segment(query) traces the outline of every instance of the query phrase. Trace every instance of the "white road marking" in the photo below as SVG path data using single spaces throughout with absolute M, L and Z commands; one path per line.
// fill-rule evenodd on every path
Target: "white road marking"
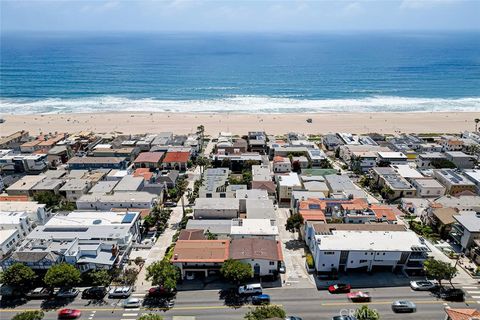
M 146 295 L 143 293 L 134 293 L 130 295 L 133 296 L 142 297 Z
M 472 298 L 476 299 L 480 299 L 480 296 L 472 296 Z
M 138 313 L 125 313 L 121 315 L 124 317 L 129 317 L 133 316 L 134 317 L 138 316 Z
M 466 289 L 478 289 L 478 287 L 472 286 L 464 286 L 461 288 Z
M 472 291 L 468 290 L 466 291 L 470 294 L 480 294 L 480 291 Z

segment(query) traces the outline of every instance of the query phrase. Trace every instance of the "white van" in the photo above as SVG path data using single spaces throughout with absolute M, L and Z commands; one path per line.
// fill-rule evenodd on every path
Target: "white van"
M 262 294 L 262 288 L 261 284 L 257 283 L 258 284 L 250 284 L 242 286 L 241 285 L 238 289 L 238 293 L 241 294 Z

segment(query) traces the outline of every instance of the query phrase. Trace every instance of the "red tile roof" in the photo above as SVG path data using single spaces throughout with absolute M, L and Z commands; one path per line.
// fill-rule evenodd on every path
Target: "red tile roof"
M 188 152 L 167 152 L 167 153 L 163 161 L 165 163 L 187 163 L 190 158 L 190 153 Z
M 153 173 L 147 168 L 139 168 L 135 170 L 133 174 L 134 177 L 142 177 L 145 179 L 143 180 L 149 181 L 152 179 L 153 175 Z
M 401 214 L 401 212 L 397 209 L 389 206 L 383 205 L 378 205 L 372 204 L 370 207 L 371 211 L 374 212 L 375 215 L 377 219 L 382 220 L 386 219 L 388 221 L 396 221 L 397 219 L 397 215 Z
M 260 259 L 278 261 L 282 261 L 283 259 L 281 244 L 279 241 L 267 239 L 247 238 L 242 239 L 235 239 L 231 241 L 230 246 L 230 258 L 237 260 L 246 259 Z
M 164 155 L 164 153 L 162 152 L 141 152 L 134 161 L 134 163 L 159 163 Z
M 275 192 L 276 190 L 276 186 L 274 182 L 272 181 L 252 181 L 251 183 L 252 189 L 258 189 L 265 190 L 268 192 Z
M 178 240 L 175 246 L 173 255 L 170 261 L 173 263 L 193 263 L 197 262 L 201 263 L 206 262 L 221 263 L 228 259 L 229 255 L 229 240 Z
M 478 318 L 480 317 L 480 312 L 476 309 L 462 309 L 446 308 L 445 311 L 447 313 L 448 317 L 449 320 L 469 320 L 473 319 Z
M 15 195 L 11 196 L 0 196 L 0 201 L 7 201 L 5 202 L 12 201 L 29 201 L 29 200 L 28 196 L 24 195 Z

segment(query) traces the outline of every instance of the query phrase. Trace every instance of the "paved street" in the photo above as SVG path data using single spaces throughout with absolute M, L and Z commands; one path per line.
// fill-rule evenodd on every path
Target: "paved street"
M 121 300 L 108 300 L 102 305 L 92 304 L 85 300 L 77 299 L 67 306 L 82 310 L 82 319 L 94 320 L 109 319 L 131 320 L 136 319 L 144 313 L 153 312 L 160 313 L 170 320 L 174 316 L 185 315 L 196 316 L 196 319 L 226 319 L 241 319 L 248 310 L 248 305 L 236 308 L 225 305 L 217 290 L 210 290 L 206 291 L 191 291 L 179 292 L 176 299 L 174 308 L 167 311 L 157 309 L 147 310 L 145 308 L 124 310 L 121 306 L 117 305 Z M 432 296 L 427 292 L 415 292 L 406 286 L 399 288 L 388 288 L 364 289 L 372 295 L 372 302 L 368 304 L 371 308 L 375 308 L 380 312 L 382 319 L 444 319 L 444 310 L 446 306 L 462 308 L 478 306 L 477 302 L 470 295 L 464 303 L 447 303 Z M 299 288 L 279 288 L 277 289 L 264 289 L 265 293 L 270 294 L 274 304 L 282 305 L 289 315 L 301 316 L 304 320 L 329 319 L 334 315 L 354 310 L 361 305 L 349 302 L 344 294 L 332 295 L 325 291 L 317 291 L 313 289 Z M 392 301 L 398 299 L 409 299 L 417 304 L 418 313 L 410 314 L 394 314 L 390 308 Z M 0 319 L 11 319 L 16 312 L 28 310 L 38 310 L 43 302 L 39 300 L 33 300 L 14 309 L 0 309 Z M 47 311 L 45 319 L 50 320 L 56 319 L 56 311 Z

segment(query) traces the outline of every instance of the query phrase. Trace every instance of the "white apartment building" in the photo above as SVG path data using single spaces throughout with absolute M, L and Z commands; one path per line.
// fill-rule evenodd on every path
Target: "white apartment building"
M 77 208 L 80 210 L 92 210 L 105 211 L 110 210 L 113 208 L 127 208 L 150 209 L 154 207 L 157 200 L 157 196 L 147 192 L 120 192 L 112 194 L 86 194 L 81 196 L 76 202 Z
M 413 187 L 415 187 L 417 191 L 416 193 L 417 197 L 427 198 L 434 197 L 439 197 L 445 195 L 446 189 L 443 185 L 436 180 L 431 178 L 420 178 L 416 179 L 411 179 L 410 181 Z
M 419 238 L 416 234 L 410 231 L 385 231 L 333 230 L 327 234 L 315 235 L 314 252 L 313 252 L 316 270 L 323 273 L 335 271 L 360 270 L 370 271 L 381 270 L 389 270 L 393 271 L 402 270 L 419 270 L 423 268 L 423 262 L 427 257 L 426 252 L 430 250 Z
M 302 185 L 297 173 L 291 172 L 285 175 L 281 175 L 277 176 L 277 191 L 279 202 L 285 202 L 291 200 L 292 192 L 295 190 L 302 190 Z
M 243 219 L 232 219 L 231 224 L 231 229 L 230 233 L 231 239 L 255 238 L 262 239 L 266 239 L 275 240 L 279 234 L 278 227 L 275 220 L 267 219 Z

